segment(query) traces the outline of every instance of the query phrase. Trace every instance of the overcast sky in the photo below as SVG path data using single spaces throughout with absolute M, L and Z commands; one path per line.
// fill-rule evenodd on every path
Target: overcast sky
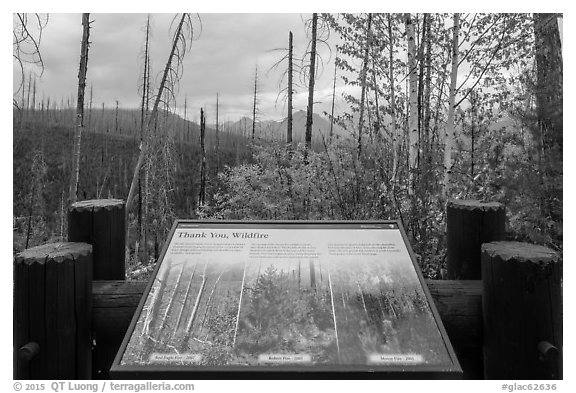
M 201 24 L 196 20 L 194 27 L 199 34 L 184 59 L 183 75 L 179 85 L 177 100 L 178 112 L 183 115 L 184 97 L 188 96 L 188 118 L 199 119 L 199 107 L 204 107 L 208 114 L 208 122 L 213 121 L 216 93 L 220 94 L 220 120 L 235 120 L 243 116 L 251 116 L 253 96 L 255 67 L 258 66 L 259 119 L 279 119 L 285 117 L 286 107 L 282 99 L 276 103 L 282 69 L 270 70 L 271 66 L 285 54 L 280 51 L 272 51 L 276 48 L 288 48 L 288 31 L 293 31 L 295 56 L 300 57 L 305 50 L 308 41 L 304 23 L 312 14 L 250 14 L 200 14 Z M 120 107 L 137 108 L 139 104 L 138 84 L 143 65 L 142 55 L 144 46 L 146 14 L 91 14 L 90 19 L 94 21 L 91 26 L 86 98 L 88 104 L 90 86 L 93 86 L 93 105 L 101 107 L 103 101 L 108 108 L 114 106 L 117 99 Z M 45 68 L 38 85 L 37 97 L 50 96 L 52 100 L 69 99 L 75 103 L 78 81 L 77 76 L 82 32 L 81 14 L 65 14 L 51 13 L 42 37 L 41 50 Z M 167 60 L 171 45 L 171 23 L 175 14 L 152 14 L 151 21 L 153 35 L 150 44 L 153 75 L 158 83 Z M 326 47 L 319 48 L 326 64 L 317 82 L 315 99 L 318 103 L 315 112 L 319 113 L 330 108 L 332 92 L 334 57 Z M 294 97 L 294 110 L 306 109 L 307 90 L 302 87 Z M 19 79 L 19 69 L 14 67 L 14 83 Z M 345 104 L 337 102 L 337 109 Z
M 277 100 L 280 88 L 285 88 L 286 81 L 279 87 L 280 78 L 285 66 L 272 71 L 270 67 L 286 53 L 274 48 L 287 48 L 288 32 L 293 31 L 295 57 L 300 59 L 308 43 L 304 22 L 312 15 L 308 13 L 280 13 L 270 14 L 248 13 L 200 13 L 201 24 L 196 20 L 195 28 L 199 36 L 193 43 L 185 57 L 182 78 L 179 85 L 175 110 L 183 116 L 185 96 L 188 103 L 188 118 L 197 121 L 200 106 L 206 110 L 209 124 L 214 121 L 216 93 L 220 94 L 220 117 L 222 121 L 238 119 L 243 116 L 251 116 L 253 96 L 255 67 L 258 66 L 258 119 L 280 119 L 286 116 L 285 100 Z M 128 13 L 103 14 L 93 13 L 85 103 L 88 105 L 90 86 L 93 86 L 93 105 L 100 108 L 103 102 L 107 107 L 113 107 L 117 100 L 123 108 L 137 108 L 140 102 L 138 87 L 142 72 L 146 14 Z M 81 14 L 50 13 L 48 23 L 43 32 L 41 47 L 45 70 L 38 84 L 38 97 L 48 97 L 58 102 L 62 99 L 75 102 L 78 82 L 77 75 L 82 31 Z M 152 14 L 151 21 L 153 33 L 150 46 L 152 69 L 156 89 L 171 46 L 171 23 L 175 14 Z M 320 45 L 319 50 L 325 63 L 315 88 L 315 113 L 330 111 L 333 78 L 334 56 L 327 47 Z M 300 86 L 294 98 L 294 110 L 305 110 L 307 98 L 306 86 Z M 339 79 L 337 83 L 336 114 L 347 108 L 342 98 L 343 82 Z M 13 64 L 13 86 L 17 86 L 20 79 L 20 70 Z M 336 41 L 334 33 L 329 41 L 333 51 Z M 465 64 L 459 70 L 463 77 L 466 70 Z

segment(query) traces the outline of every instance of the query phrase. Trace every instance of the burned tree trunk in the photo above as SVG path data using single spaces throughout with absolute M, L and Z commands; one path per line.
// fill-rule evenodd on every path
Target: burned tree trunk
M 201 153 L 201 159 L 200 186 L 198 202 L 198 207 L 201 208 L 205 203 L 205 194 L 206 172 L 206 162 L 205 139 L 205 121 L 204 112 L 201 107 L 201 127 L 200 131 L 201 131 L 200 137 Z
M 313 111 L 314 93 L 316 58 L 317 21 L 318 17 L 318 13 L 313 13 L 312 20 L 312 35 L 311 40 L 310 63 L 309 76 L 308 99 L 306 122 L 305 141 L 305 145 L 307 150 L 311 149 L 312 139 Z
M 288 100 L 287 129 L 287 143 L 290 147 L 292 145 L 293 135 L 292 131 L 293 123 L 293 113 L 292 115 L 293 107 L 293 101 L 292 103 L 293 95 L 293 35 L 291 31 L 289 33 L 289 41 L 288 64 L 288 90 L 287 92 L 288 96 Z
M 89 13 L 84 13 L 82 16 L 83 34 L 82 39 L 79 71 L 78 78 L 78 89 L 76 115 L 76 125 L 72 161 L 72 171 L 69 186 L 69 203 L 72 204 L 77 200 L 77 189 L 79 178 L 80 152 L 82 131 L 84 127 L 84 98 L 85 90 L 88 59 L 89 39 L 90 30 Z

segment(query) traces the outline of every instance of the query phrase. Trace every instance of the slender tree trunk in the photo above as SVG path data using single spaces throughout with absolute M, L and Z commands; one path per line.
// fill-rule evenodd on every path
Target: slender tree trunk
M 60 214 L 60 241 L 63 242 L 64 240 L 65 226 L 64 207 L 64 193 L 65 195 L 64 189 L 61 193 Z
M 424 119 L 424 108 L 425 104 L 424 100 L 425 88 L 424 78 L 425 74 L 425 63 L 424 59 L 425 51 L 425 46 L 428 39 L 427 34 L 430 14 L 425 13 L 423 16 L 421 40 L 418 49 L 418 64 L 419 66 L 418 77 L 418 140 L 420 141 L 418 153 L 418 166 L 420 167 L 424 159 L 426 153 L 425 149 L 427 145 L 427 136 L 423 127 Z
M 202 160 L 201 162 L 200 185 L 199 197 L 198 202 L 198 207 L 201 208 L 205 203 L 205 193 L 206 171 L 206 163 L 205 140 L 205 121 L 204 112 L 201 107 L 201 114 L 200 123 L 201 121 L 200 129 L 201 133 L 200 138 Z
M 187 96 L 186 94 L 184 101 L 184 119 L 186 123 L 185 130 L 186 135 L 188 132 L 188 127 L 187 110 Z
M 443 193 L 443 197 L 446 198 L 449 196 L 449 191 L 451 179 L 452 163 L 452 149 L 455 138 L 455 105 L 454 107 L 455 101 L 457 78 L 459 58 L 459 42 L 460 14 L 455 13 L 453 18 L 454 22 L 452 45 L 452 63 L 450 81 L 448 115 L 444 140 L 445 149 L 444 150 L 444 170 Z
M 395 81 L 394 74 L 394 39 L 392 27 L 392 18 L 391 14 L 387 14 L 388 24 L 389 46 L 389 70 L 390 90 L 390 104 L 391 128 L 393 156 L 392 174 L 390 182 L 394 190 L 396 180 L 396 174 L 398 169 L 399 153 L 398 135 L 396 117 Z
M 474 99 L 472 99 L 471 106 L 471 138 L 470 161 L 470 173 L 471 179 L 474 179 L 474 164 L 475 142 L 475 135 L 476 121 L 477 101 Z M 473 98 L 473 93 L 470 94 L 471 98 Z
M 219 156 L 219 96 L 217 92 L 216 103 L 216 136 L 215 134 L 216 140 L 215 150 L 216 158 L 216 170 L 218 173 L 220 165 Z
M 252 141 L 254 141 L 255 135 L 256 119 L 257 91 L 257 84 L 258 78 L 257 67 L 256 65 L 254 84 L 253 108 L 252 116 L 252 138 L 251 136 Z
M 373 90 L 375 102 L 375 114 L 376 118 L 374 122 L 374 133 L 377 139 L 380 135 L 381 120 L 379 102 L 379 90 L 378 86 L 377 81 L 376 67 L 373 60 L 372 68 Z
M 405 20 L 406 32 L 408 43 L 408 61 L 409 83 L 409 97 L 408 128 L 409 172 L 409 187 L 408 185 L 409 194 L 413 194 L 414 190 L 415 173 L 417 169 L 418 161 L 418 148 L 419 144 L 418 135 L 418 79 L 416 59 L 415 27 L 410 13 L 405 13 Z
M 29 72 L 28 85 L 27 92 L 26 107 L 25 109 L 27 114 L 27 116 L 30 110 L 31 95 L 32 83 L 32 73 L 31 71 Z
M 334 70 L 333 85 L 333 90 L 331 107 L 330 126 L 329 137 L 329 141 L 332 142 L 333 136 L 334 117 L 335 99 L 336 80 L 337 76 L 337 64 L 336 60 L 338 53 L 338 47 L 336 47 Z
M 317 24 L 318 14 L 313 12 L 312 21 L 312 34 L 311 41 L 310 64 L 309 76 L 308 99 L 305 138 L 305 146 L 308 151 L 311 147 L 312 143 L 313 108 L 316 61 L 316 51 L 317 29 Z
M 90 95 L 89 106 L 88 119 L 87 124 L 88 122 L 87 128 L 89 132 L 91 130 L 92 114 L 93 95 L 93 84 L 91 84 L 90 89 Z
M 153 107 L 152 112 L 149 117 L 144 138 L 144 142 L 141 147 L 140 152 L 133 176 L 129 192 L 126 201 L 126 213 L 128 214 L 131 208 L 139 176 L 140 169 L 142 165 L 148 149 L 147 137 L 152 126 L 156 121 L 158 109 L 171 68 L 173 59 L 175 55 L 178 44 L 182 38 L 182 28 L 188 14 L 183 13 L 175 33 L 170 54 L 167 61 L 158 91 Z
M 289 148 L 292 148 L 293 134 L 293 83 L 293 34 L 290 30 L 289 35 L 289 42 L 288 65 L 288 99 L 287 130 L 287 143 Z
M 310 279 L 310 285 L 312 289 L 316 289 L 316 276 L 315 271 L 314 260 L 312 259 L 309 260 Z
M 366 32 L 366 41 L 365 45 L 364 52 L 363 64 L 361 74 L 361 88 L 360 109 L 358 129 L 358 135 L 357 154 L 360 158 L 362 147 L 362 134 L 364 122 L 364 112 L 366 92 L 366 84 L 368 67 L 369 53 L 371 37 L 371 32 L 372 14 L 369 12 L 368 17 Z
M 32 229 L 32 220 L 34 213 L 34 206 L 35 202 L 36 190 L 35 191 L 36 185 L 32 184 L 29 207 L 28 212 L 28 216 L 27 233 L 26 240 L 25 249 L 29 249 L 29 242 L 31 237 Z
M 183 300 L 182 308 L 179 314 L 176 322 L 174 326 L 173 325 L 174 331 L 172 335 L 172 339 L 174 337 L 178 331 L 184 312 L 186 309 L 186 305 L 192 286 L 193 280 L 197 266 L 197 264 L 195 264 L 192 272 L 189 278 L 188 279 L 188 284 Z
M 118 121 L 119 103 L 118 99 L 117 101 L 116 99 L 115 114 L 115 135 L 118 135 L 119 128 Z
M 23 78 L 22 85 L 21 98 L 21 102 L 19 110 L 19 132 L 21 132 L 23 128 L 24 117 L 26 101 L 25 96 L 26 98 L 25 91 L 25 74 L 23 74 L 22 77 Z
M 89 13 L 84 13 L 82 17 L 83 33 L 81 47 L 80 64 L 78 77 L 79 81 L 78 86 L 77 102 L 75 140 L 72 161 L 72 173 L 69 186 L 69 204 L 74 203 L 77 199 L 77 189 L 79 177 L 80 150 L 82 133 L 84 126 L 84 96 L 86 83 L 86 79 L 88 59 L 89 40 L 90 28 Z
M 246 271 L 246 263 L 245 261 L 243 272 L 243 276 L 241 284 L 241 291 L 238 304 L 238 310 L 236 316 L 235 326 L 233 340 L 232 344 L 232 348 L 236 347 L 235 346 L 238 330 L 239 324 L 239 320 L 241 309 L 242 301 L 244 290 Z
M 36 107 L 36 76 L 35 76 L 33 81 L 32 94 L 32 102 L 31 109 L 33 114 L 35 113 Z
M 150 69 L 149 44 L 150 30 L 150 14 L 147 15 L 144 56 L 141 105 L 140 120 L 140 131 L 139 133 L 140 147 L 144 145 L 145 120 L 148 113 L 149 105 L 150 77 L 149 79 Z M 147 191 L 147 181 L 142 181 L 147 178 L 147 165 L 144 165 L 144 173 L 138 173 L 138 239 L 143 245 L 144 262 L 148 263 L 148 248 L 146 232 L 147 230 L 145 223 L 147 218 L 147 209 L 146 205 L 147 201 L 146 195 Z
M 434 138 L 430 136 L 431 110 L 431 76 L 432 64 L 431 66 L 432 50 L 431 27 L 432 21 L 429 15 L 425 31 L 426 41 L 426 50 L 424 62 L 425 62 L 425 71 L 426 73 L 424 83 L 424 115 L 423 128 L 427 142 L 428 140 L 427 151 L 428 165 L 432 165 L 432 153 L 433 149 L 431 141 Z

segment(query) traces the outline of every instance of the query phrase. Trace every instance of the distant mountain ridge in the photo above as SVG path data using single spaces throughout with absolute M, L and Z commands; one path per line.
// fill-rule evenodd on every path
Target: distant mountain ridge
M 141 126 L 140 121 L 141 114 L 140 109 L 112 108 L 85 110 L 84 124 L 86 130 L 99 133 L 107 133 L 139 139 Z M 159 111 L 157 123 L 160 129 L 179 140 L 193 142 L 197 141 L 200 136 L 200 127 L 198 123 L 188 120 L 175 113 L 167 111 Z M 259 139 L 277 141 L 285 141 L 287 133 L 287 118 L 279 120 L 256 120 L 255 138 Z M 252 135 L 252 118 L 244 117 L 236 121 L 228 121 L 220 124 L 221 141 L 228 137 L 233 139 L 242 138 L 250 139 Z M 312 143 L 320 148 L 323 144 L 322 139 L 328 140 L 330 131 L 330 120 L 323 116 L 313 113 Z M 305 141 L 306 118 L 306 112 L 301 110 L 293 113 L 293 141 L 298 144 Z M 50 110 L 50 115 L 46 118 L 62 122 L 75 124 L 75 109 L 63 109 L 61 110 Z M 215 142 L 215 124 L 208 122 L 206 127 L 207 143 Z M 333 129 L 333 135 L 339 137 L 349 136 L 350 133 L 335 123 Z
M 287 118 L 277 121 L 272 120 L 256 121 L 255 133 L 255 137 L 270 140 L 280 140 L 285 141 L 287 133 Z M 313 113 L 312 139 L 313 143 L 322 143 L 322 138 L 328 141 L 330 130 L 330 120 L 320 115 Z M 223 128 L 231 133 L 251 137 L 252 131 L 252 119 L 248 117 L 244 117 L 239 120 L 234 122 L 229 121 L 223 124 Z M 306 111 L 301 110 L 293 113 L 293 132 L 292 130 L 293 141 L 297 143 L 304 142 L 305 138 L 306 122 Z M 333 135 L 341 137 L 349 135 L 350 133 L 335 123 L 333 126 Z

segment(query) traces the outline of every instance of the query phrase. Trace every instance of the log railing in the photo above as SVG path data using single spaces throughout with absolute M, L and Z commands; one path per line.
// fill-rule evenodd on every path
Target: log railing
M 504 234 L 504 207 L 498 204 L 488 204 L 475 201 L 454 201 L 448 204 L 448 277 L 460 280 L 426 280 L 427 285 L 453 347 L 467 379 L 496 378 L 518 379 L 535 378 L 544 379 L 562 378 L 562 257 L 551 250 L 522 243 L 498 242 Z M 14 261 L 14 379 L 48 379 L 109 378 L 108 372 L 145 290 L 147 281 L 122 281 L 124 269 L 124 202 L 117 200 L 80 201 L 69 210 L 70 239 L 87 243 L 48 244 L 21 252 Z M 90 337 L 95 345 L 90 352 Z
M 481 358 L 482 338 L 482 283 L 478 280 L 426 280 L 428 287 L 452 344 L 464 369 L 465 377 L 472 378 L 482 378 Z M 147 285 L 147 281 L 94 281 L 92 293 L 93 310 L 92 315 L 94 333 L 98 350 L 94 364 L 98 376 L 107 377 L 107 371 L 130 323 L 144 291 Z

